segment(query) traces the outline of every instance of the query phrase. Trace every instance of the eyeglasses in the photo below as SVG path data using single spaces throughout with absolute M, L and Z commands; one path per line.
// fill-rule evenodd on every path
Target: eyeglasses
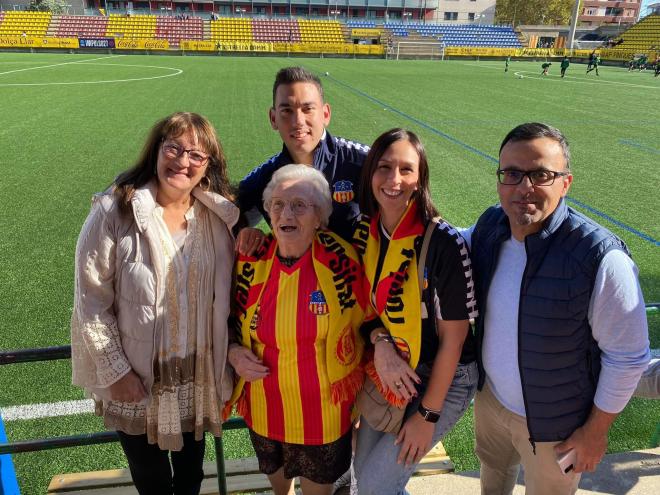
M 548 186 L 552 185 L 557 177 L 562 177 L 570 174 L 567 172 L 559 172 L 542 169 L 532 170 L 527 172 L 515 169 L 497 169 L 497 175 L 499 183 L 505 185 L 517 185 L 521 183 L 524 177 L 527 177 L 530 181 L 532 185 L 539 186 Z
M 170 159 L 174 159 L 179 157 L 186 153 L 188 154 L 188 159 L 191 166 L 198 167 L 205 165 L 210 156 L 197 150 L 190 149 L 186 149 L 174 143 L 168 142 L 164 142 L 162 146 L 163 153 Z
M 265 204 L 266 210 L 271 214 L 278 214 L 282 213 L 287 205 L 290 207 L 295 216 L 303 216 L 310 208 L 316 205 L 309 203 L 302 199 L 294 199 L 290 201 L 287 201 L 280 198 L 274 198 Z

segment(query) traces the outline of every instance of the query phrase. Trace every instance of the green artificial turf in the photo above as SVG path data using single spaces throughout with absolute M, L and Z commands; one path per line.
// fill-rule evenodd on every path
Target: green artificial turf
M 584 74 L 584 66 L 572 64 L 564 81 L 553 70 L 548 78 L 540 78 L 540 63 L 514 62 L 506 75 L 501 61 L 403 61 L 242 57 L 112 56 L 102 55 L 0 53 L 0 169 L 0 350 L 68 344 L 72 301 L 74 249 L 77 237 L 89 208 L 91 194 L 106 188 L 116 175 L 133 164 L 153 122 L 178 109 L 205 114 L 215 124 L 227 155 L 231 180 L 236 181 L 280 149 L 282 143 L 267 121 L 275 71 L 284 66 L 301 63 L 322 76 L 327 100 L 332 105 L 331 133 L 369 144 L 384 130 L 400 125 L 419 134 L 428 151 L 433 197 L 443 215 L 455 225 L 469 226 L 485 208 L 497 201 L 494 171 L 500 141 L 513 126 L 532 119 L 547 122 L 564 130 L 572 147 L 574 182 L 569 195 L 578 202 L 609 216 L 616 224 L 574 203 L 570 203 L 622 237 L 628 243 L 638 267 L 646 301 L 660 301 L 660 207 L 658 161 L 660 82 L 649 74 L 602 66 L 599 77 Z M 0 407 L 83 398 L 80 391 L 71 387 L 69 362 L 50 362 L 0 367 Z M 43 482 L 52 471 L 106 468 L 123 462 L 115 445 L 15 456 L 23 493 L 42 493 Z M 646 448 L 650 435 L 643 425 L 650 415 L 659 418 L 657 402 L 633 401 L 613 430 L 612 449 Z M 10 439 L 102 428 L 99 421 L 79 417 L 10 422 L 6 425 Z M 471 420 L 468 414 L 446 441 L 457 469 L 474 469 L 477 463 L 472 453 Z M 227 434 L 227 457 L 247 455 L 251 448 L 244 432 Z M 649 315 L 651 347 L 660 348 L 660 314 Z

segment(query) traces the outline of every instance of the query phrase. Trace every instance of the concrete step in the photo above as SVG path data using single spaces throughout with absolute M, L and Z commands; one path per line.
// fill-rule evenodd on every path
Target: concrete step
M 619 495 L 660 495 L 660 448 L 606 455 L 594 473 L 584 473 L 579 484 L 578 495 L 592 495 L 596 494 Z M 411 495 L 461 495 L 476 494 L 480 493 L 479 472 L 462 472 L 422 477 L 412 478 L 406 487 Z M 525 491 L 522 473 L 512 494 L 517 495 L 524 495 Z

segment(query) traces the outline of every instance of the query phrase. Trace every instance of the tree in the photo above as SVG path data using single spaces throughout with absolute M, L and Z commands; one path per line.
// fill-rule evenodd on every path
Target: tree
M 27 10 L 34 11 L 48 11 L 54 14 L 61 14 L 65 13 L 65 10 L 68 5 L 65 0 L 32 0 L 28 6 Z
M 498 23 L 517 25 L 566 25 L 570 24 L 572 10 L 576 0 L 497 0 L 495 19 Z

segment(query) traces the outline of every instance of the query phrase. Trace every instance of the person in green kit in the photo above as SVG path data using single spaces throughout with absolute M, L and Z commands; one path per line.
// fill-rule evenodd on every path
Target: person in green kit
M 549 68 L 552 64 L 551 62 L 547 62 L 542 64 L 542 75 L 547 76 Z
M 508 72 L 510 62 L 511 58 L 512 57 L 508 56 L 505 59 L 505 72 Z
M 599 55 L 597 53 L 594 58 L 592 63 L 592 67 L 587 70 L 587 74 L 588 73 L 594 70 L 596 71 L 596 75 L 599 76 L 598 67 L 601 63 L 601 59 Z
M 562 61 L 560 66 L 561 72 L 561 78 L 564 78 L 565 74 L 566 71 L 570 64 L 569 58 L 566 56 L 565 56 Z

